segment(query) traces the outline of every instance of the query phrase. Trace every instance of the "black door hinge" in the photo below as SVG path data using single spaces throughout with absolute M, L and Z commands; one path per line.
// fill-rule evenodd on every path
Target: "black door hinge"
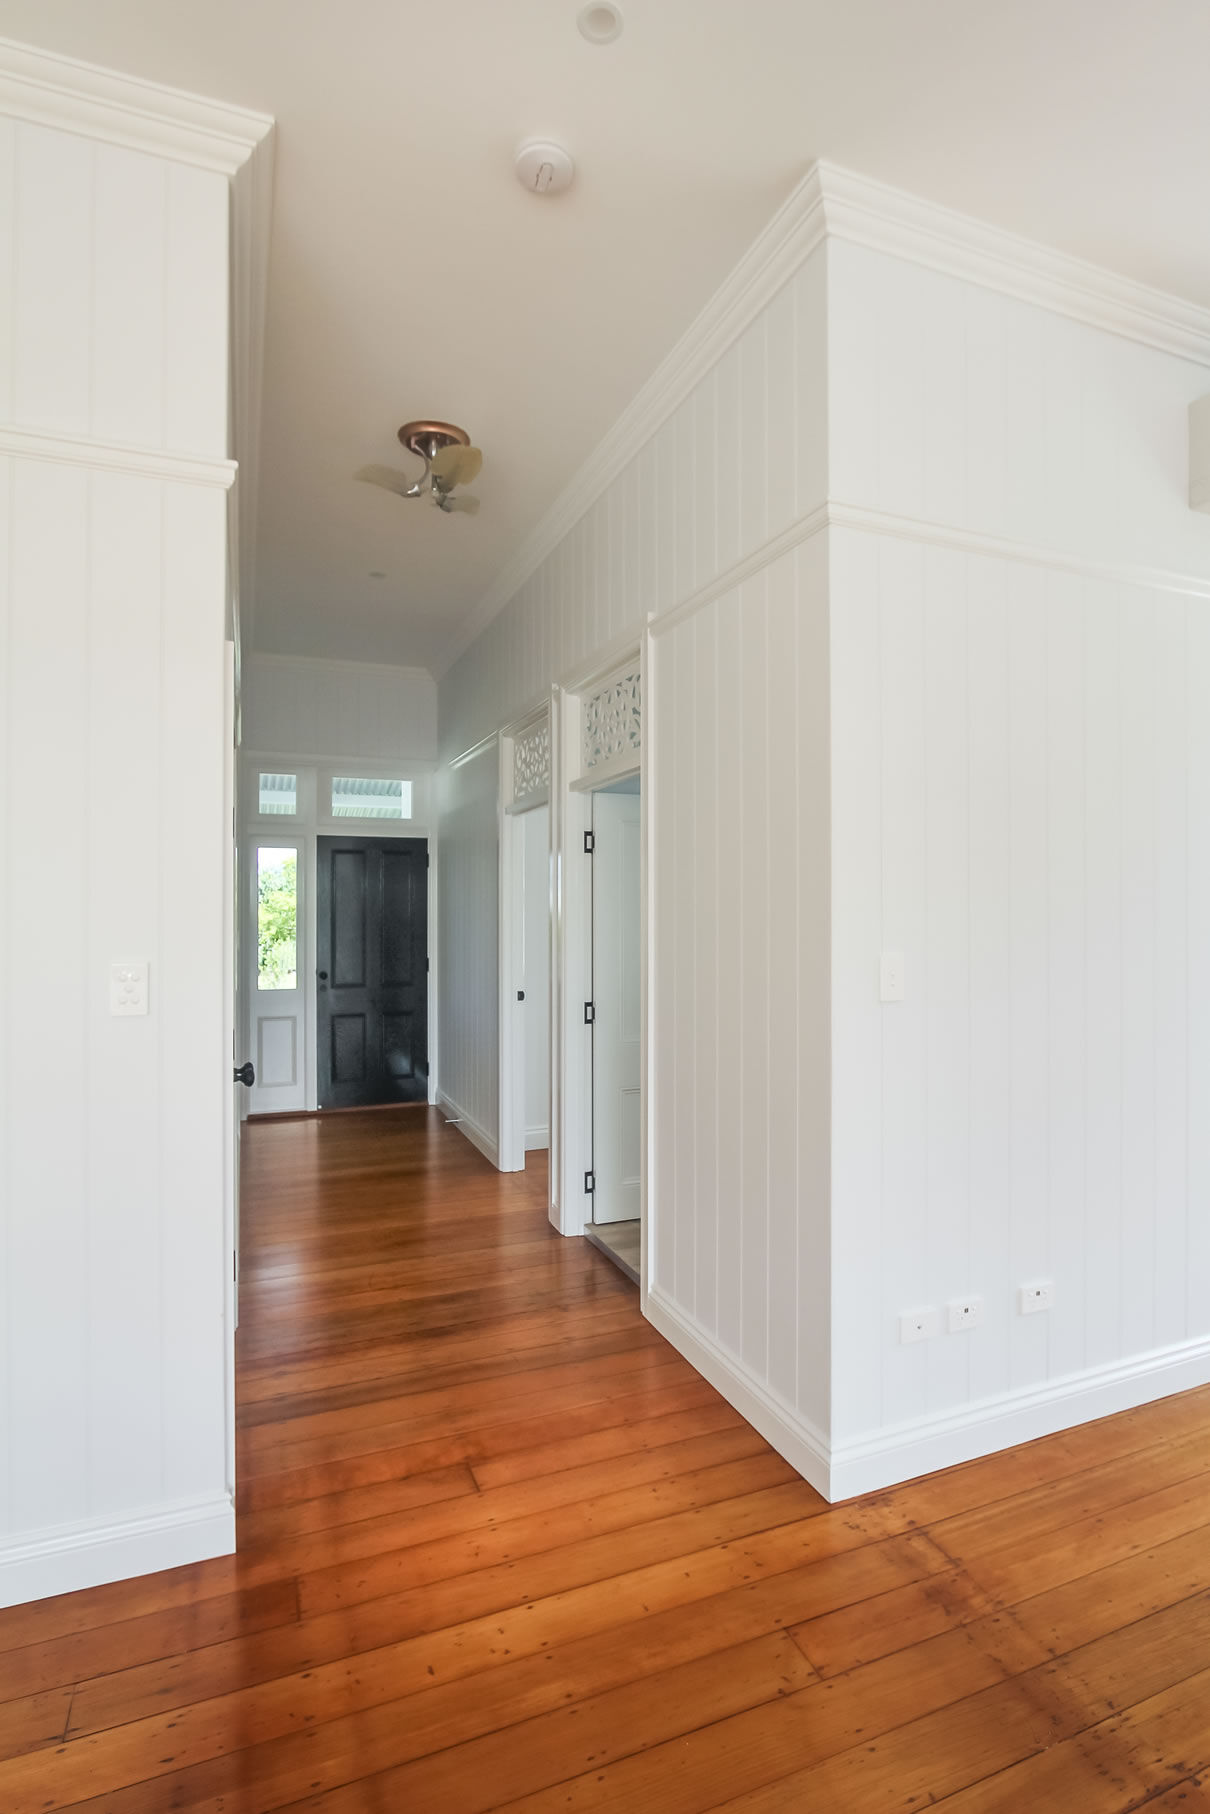
M 595 847 L 595 832 L 587 829 L 584 833 L 584 853 L 590 855 L 594 853 Z
M 589 1170 L 584 1173 L 584 1188 L 585 1194 L 591 1195 L 595 1193 L 595 1171 Z
M 595 1004 L 590 1001 L 584 1003 L 584 1024 L 593 1024 L 595 1020 Z

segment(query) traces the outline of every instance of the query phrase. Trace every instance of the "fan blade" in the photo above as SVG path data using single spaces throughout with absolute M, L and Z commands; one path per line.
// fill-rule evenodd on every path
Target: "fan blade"
M 409 475 L 383 465 L 369 465 L 357 470 L 353 476 L 356 480 L 384 488 L 402 497 L 419 496 L 424 486 L 424 481 L 413 481 Z
M 460 512 L 473 515 L 478 512 L 480 505 L 480 499 L 473 495 L 464 495 L 459 497 L 447 496 L 441 503 L 439 507 L 446 512 Z
M 439 483 L 447 489 L 472 482 L 477 476 L 482 466 L 482 452 L 477 448 L 455 444 L 438 450 L 432 461 L 432 473 Z

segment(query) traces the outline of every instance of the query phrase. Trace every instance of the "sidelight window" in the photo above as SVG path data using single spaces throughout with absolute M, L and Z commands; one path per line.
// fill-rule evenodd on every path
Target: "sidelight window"
M 257 851 L 257 874 L 258 990 L 294 990 L 297 985 L 297 850 L 293 848 L 260 847 Z

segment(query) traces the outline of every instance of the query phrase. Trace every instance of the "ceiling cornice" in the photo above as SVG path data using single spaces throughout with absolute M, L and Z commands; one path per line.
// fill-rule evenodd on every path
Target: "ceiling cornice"
M 0 110 L 1 114 L 234 176 L 273 126 L 270 116 L 224 104 L 0 38 Z
M 816 166 L 823 190 L 827 235 L 932 268 L 1184 359 L 1210 366 L 1210 310 L 1007 231 L 839 167 L 823 164 Z
M 821 241 L 825 232 L 818 164 L 801 180 L 718 290 L 523 543 L 464 622 L 446 656 L 434 666 L 439 678 L 510 600 L 541 563 L 652 436 Z
M 945 273 L 1210 368 L 1210 310 L 882 183 L 821 161 L 813 165 L 716 293 L 525 540 L 466 619 L 434 672 L 442 677 L 650 439 L 814 249 L 829 238 L 856 244 Z

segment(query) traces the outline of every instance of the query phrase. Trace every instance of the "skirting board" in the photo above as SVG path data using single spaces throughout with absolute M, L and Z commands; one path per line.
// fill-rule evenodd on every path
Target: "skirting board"
M 525 1151 L 546 1150 L 549 1146 L 549 1130 L 546 1125 L 527 1128 L 525 1132 Z
M 1003 1395 L 837 1445 L 831 1454 L 831 1499 L 845 1499 L 952 1466 L 1177 1393 L 1210 1383 L 1210 1338 L 1201 1338 L 1081 1372 L 1023 1391 Z
M 695 1369 L 825 1498 L 829 1497 L 829 1456 L 821 1434 L 797 1415 L 793 1408 L 776 1398 L 740 1361 L 690 1322 L 655 1288 L 647 1294 L 645 1312 L 650 1322 Z
M 0 1608 L 62 1594 L 235 1553 L 235 1511 L 229 1494 L 213 1500 L 185 1503 L 109 1524 L 84 1523 L 58 1527 L 35 1539 L 0 1549 Z
M 489 1161 L 493 1166 L 499 1169 L 498 1144 L 494 1136 L 490 1134 L 464 1109 L 440 1089 L 437 1094 L 436 1107 L 450 1120 L 458 1123 L 458 1129 Z

